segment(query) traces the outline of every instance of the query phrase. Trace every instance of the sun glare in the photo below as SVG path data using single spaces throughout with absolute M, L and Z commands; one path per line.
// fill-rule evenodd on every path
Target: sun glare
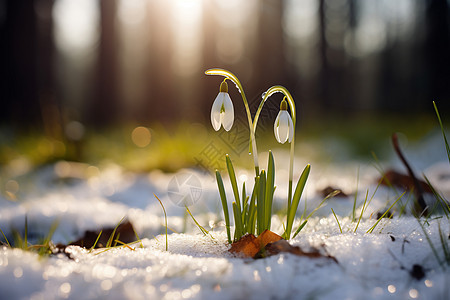
M 97 1 L 87 0 L 79 0 L 75 1 L 67 0 L 57 0 L 54 6 L 52 14 L 55 25 L 55 41 L 58 48 L 66 52 L 77 52 L 93 48 L 97 44 L 99 37 L 99 10 Z
M 171 24 L 173 33 L 174 53 L 172 60 L 172 68 L 177 75 L 184 76 L 188 76 L 198 71 L 198 67 L 201 65 L 202 51 L 202 1 L 186 0 L 177 0 L 172 2 L 173 7 Z

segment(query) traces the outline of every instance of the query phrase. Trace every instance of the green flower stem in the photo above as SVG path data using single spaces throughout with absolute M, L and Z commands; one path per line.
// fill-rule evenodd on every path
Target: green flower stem
M 241 95 L 246 110 L 250 133 L 250 137 L 253 153 L 254 163 L 256 176 L 260 175 L 259 174 L 259 167 L 257 149 L 255 137 L 255 130 L 253 124 L 250 110 L 243 88 L 240 82 L 236 76 L 232 73 L 226 70 L 217 68 L 213 68 L 206 71 L 205 72 L 206 75 L 218 75 L 223 76 L 232 81 L 237 87 Z
M 293 171 L 294 156 L 295 138 L 296 114 L 295 102 L 294 102 L 293 98 L 289 92 L 285 87 L 277 85 L 279 86 L 273 86 L 266 91 L 260 104 L 255 115 L 253 123 L 253 131 L 256 132 L 257 124 L 262 108 L 264 104 L 269 97 L 275 93 L 279 92 L 285 95 L 286 98 L 290 107 L 291 117 L 292 118 L 294 131 L 290 149 L 290 155 L 289 176 L 288 199 L 288 213 L 290 210 L 292 198 L 292 193 Z
M 258 175 L 255 179 L 255 183 L 253 189 L 249 207 L 249 215 L 247 227 L 247 232 L 255 235 L 256 214 L 257 212 L 256 205 L 256 198 L 258 197 L 259 189 L 259 184 L 260 178 Z

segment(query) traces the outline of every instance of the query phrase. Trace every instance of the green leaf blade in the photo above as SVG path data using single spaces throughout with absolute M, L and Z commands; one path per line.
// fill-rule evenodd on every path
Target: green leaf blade
M 231 245 L 232 242 L 230 228 L 230 224 L 229 213 L 228 209 L 226 196 L 223 181 L 219 171 L 217 169 L 216 171 L 216 179 L 218 186 L 221 201 L 224 214 L 226 230 L 227 232 L 228 241 Z
M 268 163 L 267 176 L 265 194 L 265 227 L 270 230 L 271 224 L 272 206 L 274 193 L 275 173 L 274 159 L 271 151 L 269 151 L 269 158 Z
M 265 203 L 266 181 L 266 175 L 265 170 L 261 170 L 259 184 L 259 190 L 257 200 L 257 233 L 258 235 L 262 233 L 266 228 L 265 219 Z
M 231 184 L 235 200 L 236 204 L 240 211 L 242 211 L 242 209 L 240 203 L 240 199 L 235 172 L 232 162 L 228 154 L 226 156 L 226 160 L 227 168 Z
M 242 221 L 241 213 L 238 206 L 237 206 L 236 202 L 234 202 L 232 203 L 235 222 L 235 235 L 234 239 L 237 240 L 239 240 L 244 234 L 243 225 L 241 219 Z
M 290 239 L 290 236 L 295 216 L 305 185 L 310 172 L 310 165 L 308 164 L 303 171 L 298 181 L 293 197 L 290 209 L 287 216 L 287 222 L 285 235 L 287 239 Z

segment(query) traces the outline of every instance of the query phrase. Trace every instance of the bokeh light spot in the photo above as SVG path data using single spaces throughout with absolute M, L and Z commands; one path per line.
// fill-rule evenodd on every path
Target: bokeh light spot
M 61 162 L 57 162 L 54 167 L 54 171 L 56 175 L 62 178 L 64 177 L 68 177 L 71 172 L 71 168 L 70 164 L 66 161 L 59 161 Z
M 19 278 L 21 278 L 23 275 L 23 271 L 21 267 L 16 267 L 13 272 L 14 276 L 14 277 Z
M 414 299 L 418 297 L 419 295 L 418 291 L 416 289 L 413 289 L 409 290 L 409 296 Z
M 147 146 L 150 144 L 151 140 L 151 134 L 148 128 L 140 126 L 141 127 L 136 127 L 132 132 L 131 136 L 133 143 L 137 146 L 142 148 Z
M 81 140 L 84 136 L 85 132 L 85 128 L 84 125 L 79 122 L 75 121 L 71 121 L 66 125 L 66 129 L 65 131 L 66 135 L 70 140 L 77 141 Z
M 70 283 L 66 282 L 62 284 L 61 283 L 60 289 L 60 293 L 61 293 L 63 297 L 68 295 L 69 294 L 71 290 L 71 286 Z
M 389 285 L 387 289 L 388 289 L 389 293 L 393 294 L 394 293 L 396 292 L 396 287 L 393 285 Z
M 112 281 L 110 280 L 103 280 L 101 283 L 101 288 L 106 291 L 110 290 L 112 287 Z
M 14 180 L 9 180 L 5 185 L 5 187 L 6 191 L 12 193 L 12 194 L 16 194 L 19 190 L 20 187 L 18 182 Z

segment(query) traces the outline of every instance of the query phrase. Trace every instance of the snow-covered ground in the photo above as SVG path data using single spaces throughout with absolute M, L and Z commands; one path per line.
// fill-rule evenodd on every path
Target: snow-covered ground
M 372 233 L 365 233 L 376 221 L 376 213 L 384 209 L 402 193 L 383 187 L 377 188 L 376 179 L 380 174 L 371 163 L 353 162 L 312 164 L 312 172 L 299 208 L 300 215 L 307 201 L 307 212 L 313 211 L 323 198 L 319 191 L 329 185 L 343 190 L 349 197 L 331 199 L 315 213 L 301 233 L 289 242 L 307 251 L 315 247 L 338 261 L 324 258 L 314 259 L 285 253 L 258 260 L 237 258 L 228 252 L 217 187 L 213 177 L 195 170 L 181 170 L 175 174 L 167 174 L 157 171 L 146 174 L 129 173 L 116 165 L 93 166 L 59 161 L 7 183 L 17 198 L 16 202 L 0 198 L 0 227 L 10 240 L 12 230 L 24 232 L 25 215 L 28 221 L 28 239 L 37 244 L 36 237 L 46 235 L 56 220 L 59 224 L 52 238 L 53 242 L 66 244 L 83 236 L 85 231 L 115 226 L 124 216 L 132 223 L 142 240 L 142 246 L 138 243 L 105 251 L 97 250 L 91 252 L 77 246 L 69 246 L 66 250 L 72 258 L 62 254 L 41 258 L 36 254 L 4 246 L 0 248 L 0 299 L 9 299 L 281 299 L 450 299 L 450 265 L 445 262 L 443 244 L 449 245 L 450 224 L 447 217 L 432 217 L 424 226 L 425 234 L 417 219 L 411 216 L 396 214 L 392 220 L 383 219 Z M 446 198 L 450 199 L 450 169 L 439 135 L 435 140 L 440 144 L 426 143 L 427 149 L 416 148 L 408 153 L 419 175 L 423 171 L 434 185 Z M 283 210 L 285 204 L 287 167 L 280 159 L 287 154 L 282 151 L 274 151 L 277 167 L 274 211 Z M 195 203 L 189 207 L 197 219 L 212 234 L 204 236 L 185 213 L 185 209 L 175 204 L 177 200 L 173 182 L 178 182 L 179 194 L 190 193 Z M 371 201 L 359 224 L 350 220 L 355 192 L 358 206 L 362 204 L 367 193 Z M 165 250 L 164 217 L 161 206 L 153 194 L 162 200 L 168 215 L 168 226 L 178 233 L 171 233 L 168 238 L 168 251 Z M 272 220 L 272 230 L 282 234 L 282 221 L 276 214 Z M 296 179 L 307 162 L 299 157 L 296 161 Z M 253 177 L 252 171 L 237 170 L 239 180 Z M 330 208 L 336 211 L 343 233 L 341 233 Z M 230 184 L 226 181 L 227 195 L 232 199 Z M 389 163 L 402 170 L 400 163 Z M 246 190 L 251 191 L 250 179 Z M 261 154 L 261 161 L 267 160 Z

